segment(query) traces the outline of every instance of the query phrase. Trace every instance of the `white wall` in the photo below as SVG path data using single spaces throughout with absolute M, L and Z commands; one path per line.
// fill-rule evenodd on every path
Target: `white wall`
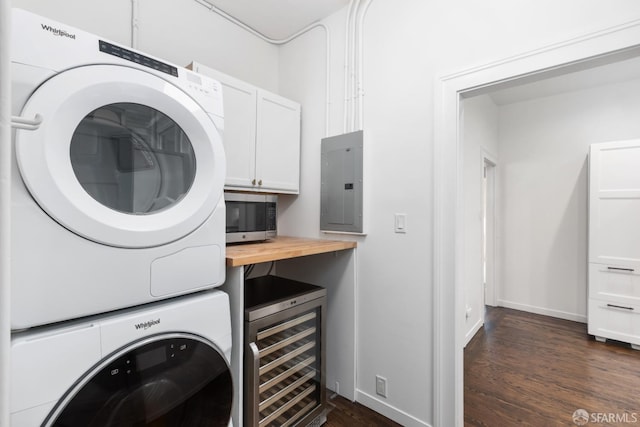
M 12 7 L 21 8 L 74 27 L 97 34 L 106 38 L 125 45 L 130 45 L 131 39 L 131 1 L 123 0 L 105 1 L 91 0 L 11 0 Z
M 326 77 L 326 34 L 324 28 L 316 28 L 280 48 L 280 94 L 301 103 L 301 190 L 298 196 L 279 196 L 279 233 L 296 236 L 318 237 L 320 202 L 320 139 L 325 137 Z M 341 106 L 343 86 L 342 68 L 334 65 L 331 69 L 330 89 L 332 106 L 330 121 L 330 135 L 338 134 L 342 128 L 342 109 L 335 106 Z M 344 31 L 335 31 L 343 26 L 346 12 L 342 10 L 324 20 L 330 28 L 331 54 L 333 59 L 343 57 Z
M 463 150 L 463 160 L 464 180 L 463 184 L 464 198 L 464 267 L 465 305 L 467 310 L 465 342 L 468 342 L 483 324 L 484 306 L 483 253 L 483 199 L 482 178 L 484 166 L 484 155 L 488 154 L 494 159 L 498 159 L 498 108 L 488 95 L 484 95 L 463 100 L 464 121 L 463 136 L 464 145 Z
M 587 212 L 588 179 L 587 160 L 588 148 L 591 143 L 640 137 L 640 79 L 628 82 L 602 86 L 499 107 L 499 141 L 500 161 L 499 176 L 501 200 L 501 226 L 502 242 L 499 305 L 580 321 L 586 321 L 587 283 Z
M 205 8 L 193 0 L 139 0 L 138 49 L 173 63 L 184 66 L 194 60 L 274 92 L 278 90 L 278 48 L 261 40 Z M 85 30 L 122 44 L 131 45 L 132 0 L 12 0 L 12 6 L 22 8 L 71 26 Z
M 420 0 L 374 0 L 369 9 L 365 25 L 365 147 L 369 171 L 365 177 L 371 187 L 365 213 L 369 219 L 368 236 L 358 239 L 358 400 L 406 425 L 429 425 L 433 420 L 432 393 L 432 268 L 433 162 L 433 90 L 435 78 L 447 73 L 516 54 L 640 17 L 640 3 L 633 0 L 614 0 L 603 3 L 595 0 L 535 1 L 492 0 L 481 2 L 466 0 L 427 2 Z M 281 50 L 280 74 L 287 76 L 300 72 L 291 83 L 282 79 L 279 91 L 303 102 L 303 145 L 301 195 L 287 200 L 280 227 L 283 232 L 307 236 L 319 236 L 319 154 L 324 116 L 321 111 L 325 96 L 320 89 L 324 81 L 324 46 L 316 35 L 300 39 Z M 332 91 L 332 135 L 343 130 L 333 117 L 342 114 L 342 84 L 337 82 Z M 408 234 L 393 234 L 393 213 L 407 213 Z M 388 398 L 376 396 L 374 379 L 377 373 L 388 379 Z M 339 76 L 343 66 L 343 49 L 332 49 L 332 69 Z M 335 39 L 344 37 L 344 22 L 334 16 L 328 21 Z M 306 67 L 310 61 L 319 66 Z M 314 114 L 304 113 L 310 107 Z

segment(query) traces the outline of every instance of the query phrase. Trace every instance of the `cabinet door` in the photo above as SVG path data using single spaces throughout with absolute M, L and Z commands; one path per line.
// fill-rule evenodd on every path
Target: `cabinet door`
M 632 140 L 597 144 L 593 144 L 590 151 L 589 230 L 589 262 L 640 268 L 640 140 Z
M 259 89 L 258 96 L 256 149 L 256 179 L 261 190 L 297 194 L 299 190 L 300 162 L 300 105 L 283 97 Z
M 224 124 L 223 142 L 227 161 L 227 173 L 225 183 L 225 188 L 252 188 L 255 177 L 255 141 L 257 88 L 240 80 L 194 61 L 190 66 L 194 71 L 218 80 L 222 84 L 223 92 Z
M 221 80 L 223 90 L 225 126 L 223 140 L 227 161 L 227 174 L 225 182 L 225 187 L 252 187 L 255 176 L 255 134 L 256 112 L 256 99 L 257 93 L 256 88 L 235 79 Z

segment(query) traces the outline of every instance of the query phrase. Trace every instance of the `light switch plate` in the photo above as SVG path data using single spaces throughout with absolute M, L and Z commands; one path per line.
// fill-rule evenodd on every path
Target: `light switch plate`
M 397 213 L 396 215 L 395 213 L 394 229 L 395 233 L 406 233 L 407 231 L 407 215 L 403 213 Z

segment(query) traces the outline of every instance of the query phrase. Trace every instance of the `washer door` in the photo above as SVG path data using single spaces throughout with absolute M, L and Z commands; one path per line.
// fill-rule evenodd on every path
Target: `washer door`
M 73 427 L 169 426 L 178 427 L 206 426 L 213 427 L 229 425 L 233 400 L 233 390 L 231 374 L 228 366 L 221 354 L 212 344 L 196 336 L 188 334 L 161 335 L 144 341 L 133 349 L 125 349 L 102 363 L 84 377 L 58 404 L 42 426 Z
M 222 196 L 225 172 L 224 150 L 218 131 L 208 114 L 186 93 L 167 81 L 141 70 L 112 65 L 92 65 L 69 70 L 54 76 L 37 89 L 25 105 L 22 114 L 28 118 L 40 114 L 44 119 L 36 131 L 16 130 L 16 156 L 21 175 L 32 196 L 44 211 L 63 226 L 81 236 L 99 243 L 118 247 L 135 248 L 158 246 L 180 239 L 200 226 L 211 214 Z

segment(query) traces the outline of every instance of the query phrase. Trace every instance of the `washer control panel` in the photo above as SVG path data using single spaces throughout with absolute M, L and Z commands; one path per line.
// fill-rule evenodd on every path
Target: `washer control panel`
M 104 373 L 106 377 L 117 377 L 123 375 L 127 375 L 138 374 L 153 368 L 165 369 L 169 366 L 180 363 L 183 359 L 189 358 L 193 346 L 198 344 L 191 340 L 175 338 L 177 339 L 165 340 L 133 350 L 113 361 Z

